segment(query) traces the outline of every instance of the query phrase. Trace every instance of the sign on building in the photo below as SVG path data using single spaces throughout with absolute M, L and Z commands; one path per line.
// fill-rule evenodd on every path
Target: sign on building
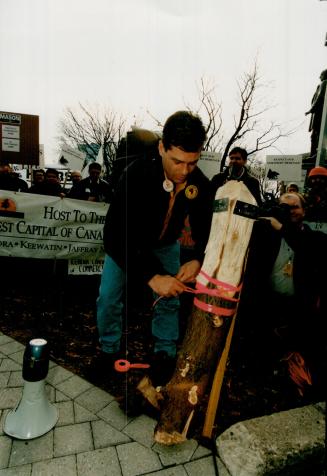
M 18 113 L 0 111 L 0 161 L 7 161 L 12 164 L 39 165 L 39 116 L 22 114 Z
M 302 174 L 301 170 L 302 168 L 302 155 L 267 155 L 266 158 L 266 179 L 270 180 L 300 182 Z

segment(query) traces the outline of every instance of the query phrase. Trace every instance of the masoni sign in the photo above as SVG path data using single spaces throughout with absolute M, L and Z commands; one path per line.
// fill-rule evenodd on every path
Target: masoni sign
M 9 113 L 4 112 L 0 112 L 0 122 L 6 124 L 16 124 L 20 125 L 21 123 L 21 114 Z
M 39 165 L 39 116 L 0 111 L 0 161 L 7 161 L 11 164 Z

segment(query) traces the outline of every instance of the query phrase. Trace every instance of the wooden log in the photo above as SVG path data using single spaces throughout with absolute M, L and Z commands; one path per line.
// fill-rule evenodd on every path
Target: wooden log
M 210 235 L 202 269 L 204 273 L 199 275 L 197 281 L 197 287 L 204 285 L 208 290 L 216 287 L 211 278 L 227 284 L 232 287 L 217 286 L 221 290 L 220 296 L 210 296 L 205 293 L 196 295 L 200 302 L 214 306 L 219 307 L 220 311 L 215 308 L 201 309 L 194 304 L 181 349 L 178 356 L 175 372 L 172 378 L 165 388 L 161 389 L 161 415 L 155 430 L 155 441 L 168 445 L 179 443 L 187 439 L 187 432 L 197 406 L 211 383 L 225 345 L 226 338 L 231 322 L 231 317 L 223 317 L 224 311 L 220 308 L 227 309 L 236 305 L 236 301 L 226 301 L 226 298 L 239 298 L 239 292 L 235 290 L 241 282 L 244 264 L 253 225 L 253 219 L 234 214 L 234 210 L 237 200 L 253 205 L 257 204 L 243 182 L 230 181 L 218 190 L 215 199 L 215 210 L 213 217 Z

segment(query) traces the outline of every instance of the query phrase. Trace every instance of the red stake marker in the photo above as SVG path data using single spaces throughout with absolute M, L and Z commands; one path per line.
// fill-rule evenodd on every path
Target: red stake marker
M 114 366 L 115 370 L 119 372 L 126 372 L 130 369 L 132 368 L 145 369 L 150 367 L 150 365 L 148 364 L 135 363 L 131 363 L 128 361 L 124 359 L 120 359 L 120 360 L 115 361 Z

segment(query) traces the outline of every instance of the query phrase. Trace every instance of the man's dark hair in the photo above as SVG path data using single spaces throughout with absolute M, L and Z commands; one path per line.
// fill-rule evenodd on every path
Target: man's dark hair
M 199 116 L 195 115 L 188 111 L 178 111 L 169 117 L 166 121 L 163 130 L 162 139 L 163 145 L 166 151 L 173 146 L 178 147 L 186 152 L 197 152 L 201 150 L 206 139 L 206 132 L 203 123 Z
M 96 162 L 92 162 L 89 164 L 88 171 L 90 171 L 94 169 L 101 171 L 102 169 L 102 167 L 100 163 Z
M 230 150 L 229 155 L 228 153 L 229 157 L 232 153 L 239 153 L 241 155 L 242 159 L 246 161 L 248 156 L 248 155 L 247 151 L 243 148 L 237 146 Z
M 56 169 L 52 168 L 48 168 L 45 173 L 46 178 L 49 174 L 52 174 L 56 175 L 57 178 L 59 178 L 59 173 Z

